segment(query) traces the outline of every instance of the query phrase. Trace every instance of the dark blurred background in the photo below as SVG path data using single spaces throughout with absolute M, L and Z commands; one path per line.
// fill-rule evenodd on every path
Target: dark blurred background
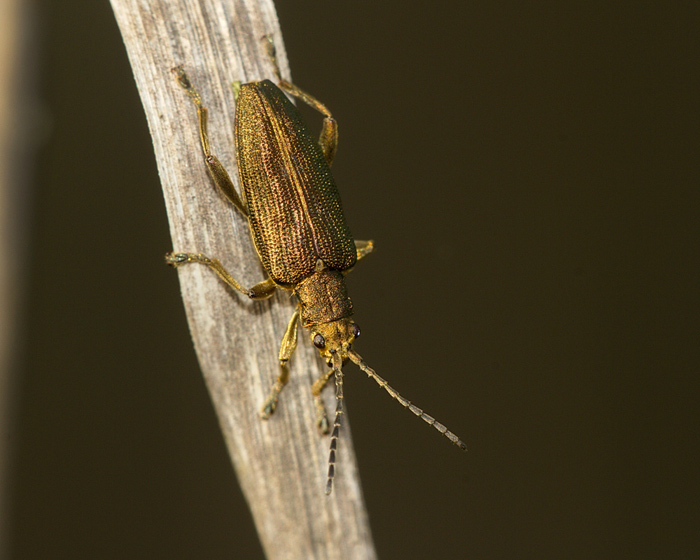
M 697 558 L 700 553 L 698 423 L 700 107 L 698 3 L 594 2 L 330 2 L 323 0 L 278 1 L 278 11 L 295 82 L 328 104 L 340 124 L 341 142 L 334 169 L 354 236 L 375 239 L 377 250 L 348 280 L 363 336 L 357 348 L 378 373 L 465 439 L 470 452 L 463 456 L 352 368 L 346 377 L 346 396 L 372 528 L 381 559 L 618 559 Z M 13 440 L 9 558 L 16 559 L 263 558 L 255 530 L 234 476 L 192 348 L 175 273 L 161 262 L 171 244 L 149 134 L 119 32 L 107 1 L 36 0 L 40 95 L 47 132 L 34 174 L 29 261 L 26 275 Z

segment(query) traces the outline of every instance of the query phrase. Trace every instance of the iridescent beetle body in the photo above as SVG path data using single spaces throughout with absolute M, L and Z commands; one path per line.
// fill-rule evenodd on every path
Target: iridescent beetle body
M 248 219 L 256 248 L 269 278 L 249 289 L 244 288 L 226 271 L 218 260 L 196 253 L 169 253 L 165 260 L 173 266 L 196 262 L 209 266 L 230 286 L 253 299 L 263 299 L 272 295 L 277 287 L 292 290 L 299 303 L 283 337 L 279 355 L 280 373 L 262 410 L 262 418 L 267 419 L 275 410 L 280 392 L 289 379 L 288 362 L 296 347 L 298 321 L 310 331 L 312 341 L 331 369 L 312 385 L 319 429 L 325 433 L 330 429 L 321 393 L 331 376 L 335 375 L 336 393 L 336 412 L 331 439 L 327 493 L 331 492 L 335 468 L 335 454 L 343 408 L 342 366 L 349 358 L 404 406 L 433 426 L 455 444 L 466 450 L 465 444 L 444 426 L 402 397 L 371 369 L 351 347 L 360 328 L 352 321 L 353 307 L 346 288 L 344 277 L 357 261 L 373 250 L 372 241 L 354 241 L 345 220 L 339 194 L 330 170 L 337 143 L 337 125 L 324 105 L 292 84 L 280 79 L 271 43 L 270 53 L 281 88 L 266 80 L 241 85 L 237 95 L 235 134 L 239 174 L 245 199 L 239 197 L 225 169 L 210 150 L 207 133 L 207 111 L 181 67 L 174 69 L 179 83 L 193 100 L 198 112 L 201 142 L 206 162 L 214 182 L 227 197 Z M 279 88 L 313 106 L 325 116 L 320 141 L 312 137 L 297 110 Z
M 247 203 L 248 217 L 256 247 L 266 271 L 278 285 L 293 286 L 307 279 L 315 273 L 319 259 L 327 268 L 343 272 L 353 267 L 357 260 L 357 251 L 343 213 L 340 197 L 327 160 L 317 140 L 309 134 L 296 108 L 272 82 L 266 80 L 242 85 L 237 96 L 235 128 L 236 149 L 240 176 Z

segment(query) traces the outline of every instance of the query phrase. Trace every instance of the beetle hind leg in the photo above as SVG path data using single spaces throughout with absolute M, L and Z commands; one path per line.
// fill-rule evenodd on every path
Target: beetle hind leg
M 242 212 L 244 216 L 248 216 L 246 205 L 237 192 L 228 172 L 218 159 L 211 151 L 208 136 L 208 130 L 207 126 L 208 116 L 208 110 L 202 103 L 201 96 L 194 88 L 181 65 L 171 69 L 176 77 L 178 83 L 186 92 L 196 107 L 199 126 L 199 132 L 202 150 L 205 157 L 205 162 L 212 178 L 217 187 L 232 204 Z
M 324 118 L 323 119 L 322 129 L 319 140 L 320 145 L 325 158 L 330 167 L 334 159 L 337 150 L 338 138 L 338 128 L 337 121 L 332 117 L 331 113 L 326 106 L 314 97 L 302 90 L 294 84 L 282 78 L 277 59 L 275 46 L 270 36 L 265 36 L 268 55 L 273 66 L 273 71 L 277 79 L 280 89 L 297 98 L 322 114 Z

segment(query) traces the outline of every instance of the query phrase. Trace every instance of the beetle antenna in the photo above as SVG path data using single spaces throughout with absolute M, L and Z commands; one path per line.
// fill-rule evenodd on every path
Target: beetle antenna
M 343 383 L 342 360 L 338 352 L 333 353 L 333 364 L 332 369 L 335 375 L 336 397 L 336 411 L 331 435 L 328 465 L 328 474 L 326 490 L 326 495 L 330 495 L 332 488 L 335 472 L 336 454 L 341 418 L 344 413 L 344 409 L 343 402 L 344 398 L 343 393 Z
M 348 357 L 363 371 L 383 388 L 397 401 L 427 423 L 432 426 L 452 442 L 463 450 L 467 450 L 467 445 L 452 432 L 448 430 L 445 426 L 438 422 L 432 417 L 403 397 L 372 369 L 363 360 L 355 351 L 349 350 L 347 353 Z

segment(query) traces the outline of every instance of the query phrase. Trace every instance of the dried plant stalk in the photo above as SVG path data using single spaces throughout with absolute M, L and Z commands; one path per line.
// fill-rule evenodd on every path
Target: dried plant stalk
M 308 341 L 301 341 L 292 361 L 292 378 L 281 398 L 277 413 L 267 422 L 260 421 L 259 410 L 278 371 L 277 358 L 279 342 L 295 306 L 287 292 L 279 293 L 269 301 L 254 303 L 227 289 L 207 267 L 192 265 L 179 269 L 183 299 L 195 348 L 241 485 L 248 501 L 268 559 L 375 559 L 348 426 L 342 430 L 338 474 L 332 496 L 324 495 L 328 441 L 317 432 L 310 386 L 324 370 Z M 182 89 L 177 86 L 170 69 L 182 64 L 209 109 L 209 131 L 213 151 L 236 179 L 233 133 L 234 102 L 231 85 L 234 80 L 249 81 L 274 77 L 260 38 L 271 34 L 277 47 L 282 73 L 289 77 L 283 42 L 272 2 L 247 0 L 111 0 L 127 49 L 151 131 L 173 239 L 173 249 L 215 255 L 247 287 L 265 279 L 245 220 L 216 190 L 209 177 L 200 151 L 195 111 Z M 327 391 L 328 408 L 332 410 L 332 391 Z

